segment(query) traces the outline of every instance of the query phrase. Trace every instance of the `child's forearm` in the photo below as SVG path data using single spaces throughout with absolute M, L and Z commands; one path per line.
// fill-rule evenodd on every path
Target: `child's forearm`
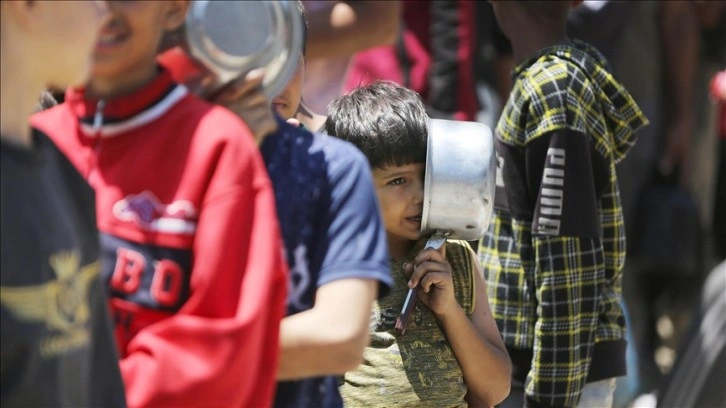
M 327 375 L 339 375 L 356 368 L 360 363 L 364 349 L 370 338 L 369 331 L 370 311 L 378 290 L 378 282 L 370 279 L 356 279 L 335 280 L 316 290 L 315 305 L 312 309 L 283 318 L 280 328 L 280 355 L 278 369 L 278 380 L 290 380 Z
M 439 317 L 439 321 L 447 336 L 450 345 L 462 370 L 469 394 L 473 394 L 476 400 L 480 401 L 485 405 L 495 405 L 503 400 L 509 394 L 511 366 L 506 351 L 498 348 L 479 333 L 471 321 L 459 306 L 455 311 L 445 316 Z

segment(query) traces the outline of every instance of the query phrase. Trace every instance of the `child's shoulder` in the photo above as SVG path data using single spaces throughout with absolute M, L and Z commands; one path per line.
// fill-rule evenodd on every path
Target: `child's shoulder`
M 468 270 L 470 267 L 473 250 L 468 242 L 463 240 L 454 240 L 450 239 L 446 241 L 446 257 L 452 267 L 452 271 L 456 271 L 457 269 Z
M 591 86 L 590 74 L 599 64 L 589 55 L 574 47 L 563 46 L 561 47 L 552 47 L 544 51 L 536 57 L 530 60 L 528 65 L 521 67 L 519 74 L 519 82 L 522 86 L 522 90 L 532 99 L 544 99 L 553 94 L 566 91 L 574 86 L 582 90 L 589 90 Z
M 503 141 L 516 145 L 522 146 L 547 133 L 562 129 L 570 129 L 586 134 L 591 121 L 603 122 L 602 114 L 599 103 L 602 98 L 601 83 L 607 82 L 607 62 L 594 50 L 578 42 L 574 45 L 564 45 L 548 47 L 515 69 L 516 81 L 512 90 L 512 94 L 502 116 L 508 120 L 499 123 L 498 134 Z
M 186 122 L 194 132 L 205 138 L 207 142 L 222 141 L 229 143 L 239 143 L 246 140 L 253 142 L 254 138 L 252 133 L 248 126 L 235 114 L 226 108 L 222 106 L 204 100 L 197 96 L 190 93 L 183 99 L 179 102 L 177 107 L 174 112 L 170 112 L 174 121 L 180 124 Z
M 610 76 L 610 66 L 606 58 L 594 47 L 580 40 L 575 40 L 570 44 L 558 45 L 545 48 L 515 69 L 519 82 L 523 84 L 533 98 L 546 98 L 548 94 L 569 89 L 569 87 L 575 87 L 577 91 L 589 91 L 591 87 L 598 85 L 598 76 Z
M 474 307 L 474 297 L 475 289 L 474 274 L 476 269 L 473 263 L 475 261 L 471 247 L 467 241 L 459 240 L 447 240 L 446 249 L 446 256 L 451 268 L 453 282 L 457 300 L 467 314 L 472 314 Z

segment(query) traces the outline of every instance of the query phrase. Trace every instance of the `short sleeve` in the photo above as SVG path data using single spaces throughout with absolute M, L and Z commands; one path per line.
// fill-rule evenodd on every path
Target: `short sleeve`
M 329 143 L 323 148 L 328 160 L 328 172 L 330 191 L 329 198 L 330 202 L 321 219 L 322 241 L 316 245 L 314 258 L 320 265 L 317 286 L 321 286 L 336 280 L 351 278 L 379 280 L 379 297 L 386 295 L 390 290 L 392 282 L 388 260 L 387 242 L 368 163 L 360 151 L 346 142 L 326 136 L 322 136 Z

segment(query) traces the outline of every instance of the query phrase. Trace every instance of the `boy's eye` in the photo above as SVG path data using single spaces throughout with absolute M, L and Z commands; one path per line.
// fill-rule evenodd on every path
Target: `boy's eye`
M 388 182 L 389 185 L 401 185 L 405 183 L 405 179 L 403 177 L 400 177 L 393 179 Z

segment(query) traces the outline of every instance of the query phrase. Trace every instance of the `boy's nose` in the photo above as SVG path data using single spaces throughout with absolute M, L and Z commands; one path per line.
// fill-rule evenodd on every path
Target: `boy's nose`
M 413 201 L 415 205 L 419 205 L 423 203 L 424 195 L 424 184 L 423 179 L 416 181 L 414 188 L 413 197 Z

